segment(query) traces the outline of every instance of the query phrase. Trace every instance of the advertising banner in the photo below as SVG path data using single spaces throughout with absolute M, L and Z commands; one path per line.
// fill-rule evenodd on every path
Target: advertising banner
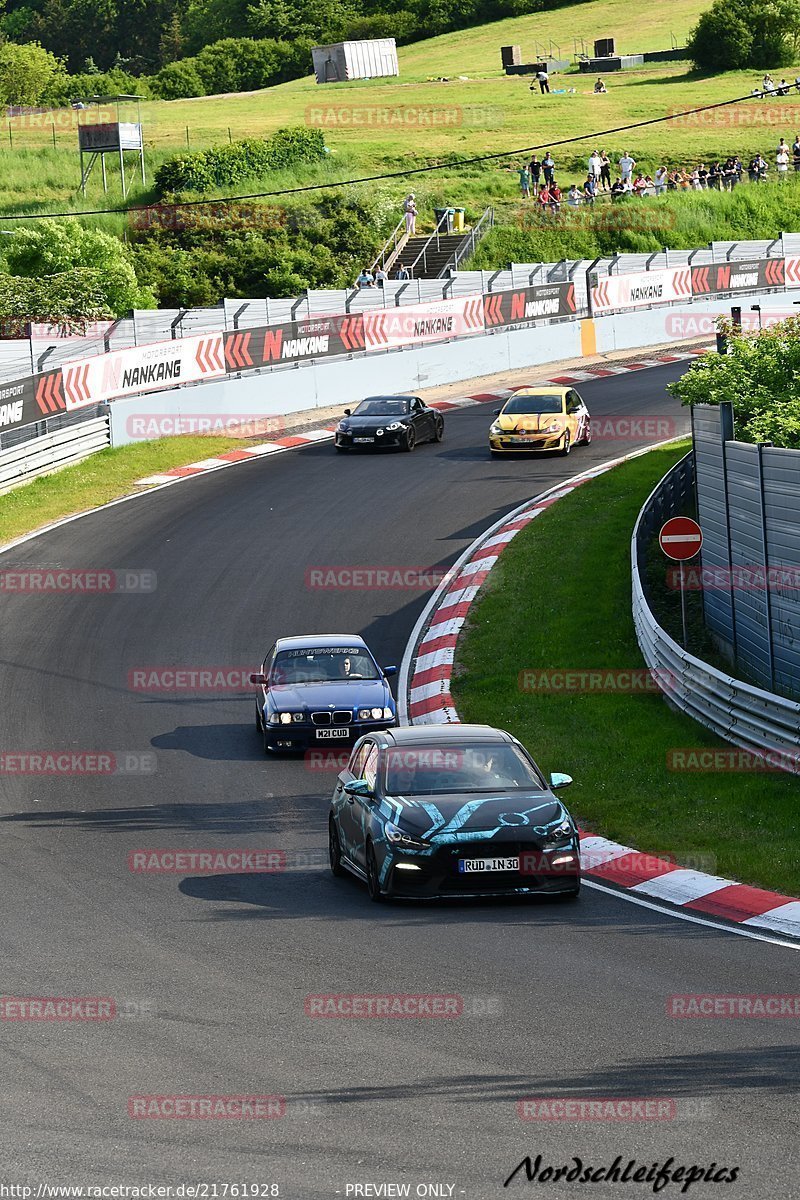
M 570 282 L 532 286 L 483 294 L 485 328 L 508 326 L 549 317 L 565 317 L 574 315 L 576 311 L 574 283 Z
M 728 292 L 740 289 L 748 291 L 773 287 L 783 287 L 785 281 L 784 258 L 769 258 L 752 260 L 734 260 L 704 265 L 691 268 L 692 293 L 696 296 L 719 292 Z
M 439 301 L 417 305 L 378 310 L 363 314 L 366 349 L 372 351 L 412 344 L 434 342 L 484 332 L 483 295 Z
M 689 266 L 611 276 L 593 276 L 591 290 L 592 312 L 595 316 L 621 309 L 629 309 L 691 299 L 692 294 L 691 271 Z
M 335 356 L 365 350 L 363 319 L 361 314 L 323 316 L 239 331 L 227 331 L 224 336 L 224 357 L 227 370 L 233 372 L 281 362 L 291 362 Z
M 182 383 L 202 381 L 222 377 L 226 372 L 223 350 L 223 334 L 219 332 L 144 345 L 67 363 L 62 368 L 64 398 L 67 411 L 115 397 L 177 386 Z

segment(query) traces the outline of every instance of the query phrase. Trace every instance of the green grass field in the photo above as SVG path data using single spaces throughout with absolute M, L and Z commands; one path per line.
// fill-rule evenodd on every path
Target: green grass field
M 673 40 L 682 45 L 707 0 L 679 0 L 667 7 L 634 9 L 624 0 L 597 0 L 543 13 L 511 19 L 399 48 L 400 79 L 317 86 L 311 77 L 254 93 L 169 102 L 146 102 L 142 109 L 150 177 L 163 158 L 188 146 L 197 149 L 239 137 L 266 135 L 281 126 L 308 123 L 322 124 L 331 153 L 330 161 L 312 176 L 263 178 L 240 190 L 283 190 L 295 183 L 346 180 L 354 176 L 429 165 L 448 158 L 510 151 L 481 169 L 449 165 L 434 174 L 400 178 L 381 186 L 398 198 L 413 183 L 422 210 L 445 197 L 477 209 L 516 195 L 515 149 L 552 144 L 558 163 L 583 163 L 597 140 L 593 132 L 668 115 L 672 112 L 749 93 L 757 80 L 754 73 L 734 72 L 708 79 L 691 75 L 688 63 L 653 64 L 642 70 L 607 75 L 608 95 L 593 95 L 594 76 L 553 75 L 551 87 L 576 87 L 576 94 L 542 96 L 529 91 L 529 77 L 506 77 L 500 69 L 500 45 L 520 43 L 525 60 L 550 39 L 571 59 L 575 38 L 613 35 L 621 52 L 671 47 Z M 0 213 L 9 215 L 43 209 L 107 207 L 121 202 L 117 172 L 110 166 L 111 191 L 105 198 L 96 174 L 85 201 L 80 197 L 77 134 L 67 113 L 57 127 L 55 148 L 46 120 L 39 128 L 23 117 L 7 122 L 5 143 L 0 137 Z M 672 121 L 601 139 L 613 157 L 629 148 L 641 161 L 681 163 L 759 149 L 769 156 L 780 133 L 791 139 L 800 125 L 800 98 L 749 102 L 701 124 Z M 558 149 L 561 140 L 579 135 L 585 139 L 573 148 Z M 152 194 L 138 185 L 129 196 L 134 204 Z
M 453 693 L 462 719 L 505 727 L 521 739 L 545 771 L 566 771 L 575 778 L 565 802 L 582 825 L 644 852 L 675 853 L 679 862 L 701 859 L 706 871 L 796 894 L 800 836 L 795 819 L 798 780 L 781 773 L 742 773 L 676 772 L 666 767 L 669 750 L 726 746 L 697 723 L 669 708 L 657 694 L 522 691 L 519 686 L 519 671 L 597 670 L 622 671 L 644 667 L 632 623 L 629 542 L 636 515 L 653 486 L 686 451 L 686 444 L 650 452 L 584 485 L 542 514 L 508 546 L 481 592 L 457 649 Z

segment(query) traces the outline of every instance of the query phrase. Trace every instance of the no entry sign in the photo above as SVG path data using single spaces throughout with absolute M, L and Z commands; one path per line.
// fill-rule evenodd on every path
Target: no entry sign
M 682 561 L 694 557 L 701 549 L 703 537 L 701 528 L 697 522 L 687 517 L 677 517 L 669 519 L 662 527 L 659 536 L 659 541 L 662 551 L 670 558 L 676 561 Z

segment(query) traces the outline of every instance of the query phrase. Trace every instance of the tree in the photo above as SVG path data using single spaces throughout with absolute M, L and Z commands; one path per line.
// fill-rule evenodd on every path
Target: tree
M 85 227 L 73 218 L 61 221 L 42 220 L 18 230 L 12 238 L 4 239 L 3 251 L 7 270 L 12 275 L 35 279 L 59 275 L 83 268 L 92 268 L 94 281 L 101 284 L 103 303 L 117 316 L 124 315 L 135 307 L 152 307 L 153 297 L 139 287 L 129 252 L 119 239 L 97 230 Z
M 0 47 L 0 101 L 5 104 L 20 105 L 34 105 L 47 96 L 53 87 L 64 74 L 64 66 L 56 57 L 37 43 L 28 43 L 21 45 L 6 43 Z
M 793 62 L 800 33 L 800 0 L 716 0 L 710 9 L 702 15 L 689 40 L 689 53 L 698 69 L 710 72 L 747 68 L 760 69 L 775 69 L 789 65 Z
M 163 99 L 170 100 L 206 95 L 205 87 L 197 68 L 195 59 L 190 58 L 167 64 L 151 81 L 154 92 Z

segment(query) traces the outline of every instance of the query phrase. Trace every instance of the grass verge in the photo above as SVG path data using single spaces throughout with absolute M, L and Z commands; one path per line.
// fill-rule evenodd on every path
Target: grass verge
M 133 492 L 138 480 L 171 468 L 214 456 L 243 445 L 239 439 L 205 436 L 167 437 L 140 444 L 102 450 L 84 461 L 47 476 L 40 477 L 0 497 L 0 548 L 12 540 L 61 518 L 87 510 Z
M 462 720 L 485 722 L 509 729 L 528 746 L 544 770 L 566 770 L 576 778 L 568 802 L 580 824 L 643 851 L 674 854 L 680 863 L 702 857 L 703 868 L 727 877 L 797 895 L 800 830 L 795 819 L 800 782 L 779 772 L 676 772 L 666 769 L 670 749 L 728 747 L 697 723 L 670 709 L 657 694 L 522 692 L 517 681 L 521 670 L 556 671 L 563 669 L 623 671 L 643 667 L 631 616 L 629 541 L 637 513 L 653 486 L 686 451 L 685 445 L 655 450 L 587 483 L 543 513 L 508 546 L 482 590 L 458 647 L 453 692 Z

